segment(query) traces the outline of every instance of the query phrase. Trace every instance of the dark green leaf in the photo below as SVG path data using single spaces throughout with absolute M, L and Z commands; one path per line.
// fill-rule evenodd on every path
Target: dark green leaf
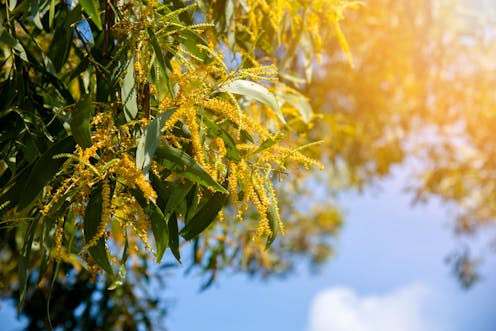
M 161 134 L 161 129 L 165 123 L 173 113 L 175 110 L 175 108 L 169 110 L 158 116 L 151 122 L 145 130 L 138 143 L 136 154 L 136 167 L 143 170 L 143 173 L 147 176 L 152 163 L 152 159 L 159 144 L 162 133 Z
M 9 34 L 7 29 L 6 29 L 2 26 L 0 26 L 0 42 L 5 44 L 11 47 L 11 48 L 15 48 L 17 46 L 18 42 L 16 39 Z
M 76 104 L 74 109 L 71 114 L 70 126 L 72 134 L 76 143 L 80 145 L 84 149 L 92 146 L 91 133 L 90 128 L 90 124 L 92 116 L 93 108 L 92 100 L 90 95 L 88 94 L 82 96 L 80 100 Z
M 168 219 L 164 215 L 160 209 L 155 202 L 146 199 L 143 194 L 139 189 L 129 189 L 143 209 L 145 213 L 149 216 L 151 223 L 152 230 L 155 240 L 157 252 L 156 253 L 158 263 L 161 260 L 166 248 L 168 247 L 169 243 Z
M 169 246 L 174 256 L 177 260 L 177 261 L 181 263 L 179 247 L 179 241 L 178 226 L 177 217 L 176 213 L 172 213 L 171 218 L 170 216 L 168 224 L 169 236 Z
M 102 220 L 102 184 L 98 183 L 92 188 L 91 195 L 86 208 L 84 218 L 84 237 L 86 242 L 90 241 L 97 235 L 99 226 L 101 222 L 107 220 Z M 113 270 L 109 260 L 105 246 L 105 239 L 103 235 L 97 242 L 96 245 L 89 248 L 89 252 L 92 257 L 108 274 L 113 275 Z
M 171 146 L 161 145 L 156 149 L 157 160 L 166 168 L 180 175 L 204 186 L 212 188 L 220 192 L 227 194 L 228 192 L 223 186 L 218 183 L 190 156 L 184 152 Z
M 75 147 L 75 142 L 72 136 L 69 136 L 56 143 L 41 156 L 38 159 L 31 170 L 26 183 L 23 194 L 19 202 L 19 209 L 22 209 L 29 205 L 38 195 L 42 190 L 53 178 L 61 166 L 66 161 L 63 158 L 53 159 L 53 156 L 62 153 L 69 153 L 73 151 Z
M 20 294 L 19 303 L 19 311 L 21 310 L 24 302 L 29 276 L 28 270 L 30 264 L 31 252 L 33 244 L 33 241 L 39 220 L 38 218 L 28 224 L 24 237 L 24 241 L 20 256 L 18 271 L 19 279 Z
M 150 175 L 151 183 L 159 198 L 159 206 L 163 212 L 166 216 L 170 214 L 175 211 L 178 211 L 178 208 L 182 201 L 184 201 L 194 184 L 189 181 L 182 183 L 168 182 L 160 180 L 157 176 L 152 173 Z
M 225 204 L 227 199 L 228 195 L 220 192 L 216 192 L 212 197 L 192 218 L 185 226 L 180 233 L 185 240 L 191 240 L 202 232 L 214 221 L 218 214 Z
M 59 27 L 55 31 L 50 47 L 47 54 L 51 60 L 56 71 L 59 72 L 66 63 L 70 50 L 72 43 L 72 36 L 73 38 L 72 30 L 64 24 Z

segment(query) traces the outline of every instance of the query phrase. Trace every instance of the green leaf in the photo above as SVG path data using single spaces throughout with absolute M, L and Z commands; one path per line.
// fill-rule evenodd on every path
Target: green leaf
M 164 215 L 160 209 L 155 202 L 146 199 L 143 194 L 139 189 L 129 189 L 143 209 L 145 214 L 149 216 L 151 223 L 152 230 L 154 237 L 156 245 L 157 252 L 156 253 L 157 263 L 161 261 L 164 253 L 169 244 L 169 240 L 168 219 Z
M 55 16 L 55 7 L 57 4 L 57 0 L 52 0 L 50 1 L 49 16 L 49 26 L 51 29 L 53 25 L 53 21 Z
M 100 16 L 100 12 L 99 1 L 91 0 L 79 0 L 79 2 L 90 18 L 99 30 L 102 30 L 102 24 Z
M 134 65 L 135 57 L 133 56 L 129 61 L 126 72 L 121 89 L 122 101 L 124 108 L 124 112 L 127 123 L 136 118 L 138 111 L 137 99 L 135 78 L 134 75 Z
M 173 94 L 172 87 L 170 86 L 170 82 L 169 82 L 166 63 L 162 49 L 159 44 L 154 32 L 149 28 L 147 28 L 147 32 L 150 38 L 159 66 L 159 68 L 165 80 L 169 90 L 171 97 Z
M 241 157 L 234 140 L 228 133 L 216 124 L 216 123 L 205 117 L 203 117 L 203 122 L 211 131 L 212 135 L 219 137 L 223 140 L 227 150 L 227 157 L 233 160 L 238 161 L 242 158 Z
M 181 263 L 179 247 L 179 239 L 178 226 L 177 217 L 176 213 L 173 213 L 169 219 L 168 223 L 169 237 L 169 246 L 174 256 L 177 260 L 180 264 Z
M 271 147 L 280 141 L 283 138 L 280 136 L 276 136 L 275 139 L 269 138 L 262 143 L 256 150 L 250 153 L 251 154 L 256 154 Z
M 92 116 L 93 108 L 91 96 L 88 94 L 81 96 L 81 99 L 77 102 L 75 107 L 71 114 L 70 125 L 71 131 L 75 141 L 79 145 L 84 149 L 92 146 L 91 132 L 90 128 L 90 124 Z
M 7 29 L 6 29 L 2 26 L 0 26 L 0 42 L 9 46 L 12 48 L 14 48 L 17 46 L 18 42 L 15 38 L 10 35 Z
M 180 233 L 185 240 L 191 240 L 202 232 L 214 221 L 217 216 L 219 212 L 224 206 L 227 199 L 228 195 L 220 192 L 216 192 L 212 197 L 192 218 L 185 226 Z
M 37 218 L 30 223 L 24 235 L 24 241 L 20 256 L 18 268 L 19 284 L 20 290 L 20 294 L 18 310 L 21 311 L 25 298 L 29 276 L 28 270 L 30 264 L 31 252 L 33 244 L 33 241 L 39 220 L 39 218 Z
M 56 72 L 59 72 L 66 63 L 72 45 L 73 31 L 64 24 L 56 29 L 51 43 L 47 54 L 54 66 Z
M 127 233 L 125 233 L 125 244 L 122 256 L 120 265 L 118 271 L 117 276 L 110 286 L 109 285 L 108 290 L 114 290 L 120 287 L 124 284 L 126 276 L 126 262 L 129 255 L 128 251 L 129 249 L 129 244 L 128 240 Z
M 217 191 L 227 194 L 228 192 L 225 188 L 214 180 L 193 158 L 183 151 L 167 145 L 162 145 L 157 148 L 156 153 L 157 157 L 160 161 L 161 165 L 170 170 L 180 175 L 204 186 L 209 187 Z
M 188 181 L 184 183 L 169 182 L 160 180 L 157 176 L 150 172 L 150 177 L 151 183 L 158 196 L 158 204 L 161 209 L 166 216 L 171 214 L 173 212 L 179 212 L 178 208 L 182 202 L 186 199 L 187 196 L 194 184 L 192 182 Z
M 281 111 L 277 100 L 273 94 L 265 87 L 257 83 L 251 81 L 245 80 L 237 80 L 226 83 L 221 90 L 227 91 L 231 93 L 241 95 L 247 98 L 256 100 L 263 103 L 267 105 L 271 108 L 282 123 L 286 123 Z
M 37 160 L 31 170 L 26 183 L 22 197 L 21 197 L 18 205 L 19 209 L 22 209 L 29 205 L 38 195 L 42 190 L 53 178 L 61 166 L 65 161 L 65 159 L 58 158 L 53 160 L 53 156 L 63 153 L 69 153 L 73 151 L 75 147 L 75 142 L 72 136 L 69 136 L 56 143 L 41 156 Z
M 91 195 L 86 208 L 84 218 L 84 237 L 86 242 L 90 241 L 97 235 L 99 226 L 102 221 L 102 184 L 98 183 L 92 188 Z M 103 235 L 97 242 L 96 245 L 89 248 L 89 252 L 92 257 L 108 274 L 113 275 L 113 270 L 109 260 L 105 246 L 105 239 Z
M 176 108 L 169 110 L 158 116 L 151 122 L 145 130 L 138 143 L 136 154 L 136 167 L 143 170 L 144 175 L 147 176 L 152 163 L 153 156 L 160 142 L 161 134 L 162 136 L 161 129 L 169 118 L 174 112 Z
M 199 59 L 204 61 L 209 57 L 209 53 L 203 49 L 200 48 L 196 45 L 203 45 L 208 47 L 208 42 L 199 35 L 193 31 L 188 29 L 184 29 L 179 32 L 179 41 L 195 56 Z

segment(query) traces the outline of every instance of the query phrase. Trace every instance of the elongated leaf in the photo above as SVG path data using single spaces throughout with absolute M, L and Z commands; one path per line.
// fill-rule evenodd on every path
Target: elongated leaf
M 302 56 L 304 70 L 305 72 L 305 77 L 307 81 L 307 82 L 311 82 L 312 78 L 313 68 L 313 63 L 315 58 L 315 54 L 313 48 L 313 44 L 311 40 L 311 36 L 307 32 L 303 32 L 301 35 L 300 40 L 302 46 L 303 52 L 303 58 Z
M 166 168 L 180 175 L 204 186 L 212 188 L 220 192 L 227 194 L 228 192 L 223 186 L 218 183 L 190 156 L 184 152 L 171 146 L 161 145 L 156 150 L 157 157 L 160 159 L 160 163 Z
M 90 124 L 92 116 L 93 108 L 91 96 L 88 94 L 82 96 L 80 100 L 77 102 L 75 107 L 71 114 L 70 126 L 72 134 L 76 143 L 84 149 L 92 146 L 92 141 L 91 137 Z
M 23 246 L 21 251 L 18 269 L 20 292 L 19 306 L 18 308 L 20 312 L 24 302 L 27 285 L 29 277 L 28 269 L 29 269 L 33 239 L 35 234 L 39 219 L 35 219 L 34 221 L 30 223 L 25 233 Z
M 185 200 L 188 194 L 193 186 L 193 182 L 188 181 L 184 183 L 167 182 L 160 180 L 157 176 L 150 172 L 150 177 L 152 185 L 158 196 L 158 204 L 161 209 L 166 217 L 174 211 L 178 212 L 178 208 L 181 203 Z
M 59 72 L 66 63 L 70 50 L 72 43 L 73 31 L 64 24 L 56 29 L 54 35 L 53 39 L 47 54 L 54 66 L 56 72 Z
M 113 282 L 108 288 L 108 290 L 114 290 L 118 288 L 124 284 L 127 272 L 126 267 L 126 262 L 129 255 L 128 251 L 129 249 L 129 244 L 128 240 L 127 233 L 125 233 L 125 244 L 122 256 L 120 265 L 118 271 L 117 276 Z
M 160 142 L 161 134 L 161 129 L 176 109 L 175 108 L 169 110 L 158 116 L 150 123 L 143 134 L 138 143 L 136 154 L 136 167 L 143 170 L 143 173 L 147 176 L 152 163 L 153 156 Z
M 129 61 L 126 71 L 121 90 L 122 102 L 124 107 L 124 111 L 125 117 L 128 122 L 136 118 L 138 111 L 137 99 L 135 78 L 134 75 L 134 63 L 135 59 L 133 55 Z
M 156 247 L 156 256 L 157 262 L 160 262 L 162 258 L 165 251 L 169 244 L 169 239 L 168 220 L 162 212 L 160 208 L 152 201 L 146 199 L 141 191 L 137 189 L 129 189 L 143 209 L 145 214 L 149 216 L 151 223 L 152 231 L 155 239 Z
M 307 98 L 296 90 L 290 88 L 284 84 L 280 83 L 281 84 L 277 84 L 277 93 L 278 97 L 284 101 L 284 102 L 289 104 L 296 109 L 297 109 L 300 114 L 301 118 L 305 123 L 309 123 L 312 119 L 314 113 L 310 104 Z
M 226 147 L 227 151 L 227 157 L 236 161 L 239 161 L 241 158 L 240 154 L 236 146 L 234 139 L 224 130 L 216 124 L 216 123 L 205 117 L 203 117 L 203 123 L 211 130 L 213 135 L 216 136 L 221 137 Z
M 6 29 L 2 26 L 0 26 L 0 42 L 1 42 L 11 47 L 11 48 L 15 48 L 17 46 L 18 42 L 15 38 L 10 35 L 7 29 Z
M 216 192 L 213 196 L 193 217 L 185 226 L 180 233 L 185 240 L 191 240 L 202 232 L 214 221 L 217 216 L 219 212 L 223 207 L 227 199 L 228 195 L 220 192 Z
M 90 18 L 99 30 L 102 30 L 102 24 L 100 16 L 100 10 L 99 1 L 91 0 L 79 0 L 79 2 Z
M 53 156 L 62 153 L 69 153 L 73 151 L 75 147 L 75 142 L 72 136 L 68 136 L 55 144 L 38 159 L 31 170 L 25 186 L 23 194 L 19 202 L 19 209 L 22 209 L 29 205 L 38 195 L 42 190 L 53 178 L 65 160 L 64 158 L 53 159 Z
M 256 100 L 265 104 L 272 108 L 274 112 L 281 122 L 285 124 L 285 120 L 280 109 L 278 102 L 274 95 L 265 87 L 257 83 L 251 81 L 245 80 L 236 80 L 225 84 L 222 88 L 223 90 L 228 91 L 234 94 L 245 96 L 247 98 Z
M 171 218 L 170 216 L 168 224 L 169 236 L 169 246 L 174 256 L 177 260 L 180 264 L 181 262 L 179 247 L 179 239 L 178 226 L 177 217 L 176 213 L 172 213 Z
M 197 45 L 201 45 L 208 46 L 208 42 L 195 32 L 187 29 L 184 29 L 179 32 L 179 41 L 195 56 L 199 59 L 205 62 L 209 55 L 207 51 L 198 47 Z
M 151 43 L 155 53 L 159 66 L 159 68 L 164 78 L 169 89 L 170 95 L 173 95 L 169 80 L 167 71 L 167 67 L 163 51 L 159 44 L 159 43 L 155 34 L 150 28 L 147 28 L 147 32 L 150 38 Z
M 274 138 L 276 139 L 269 138 L 262 143 L 256 150 L 250 153 L 251 154 L 256 154 L 267 149 L 271 147 L 277 143 L 281 140 L 281 137 L 278 136 Z
M 49 26 L 51 29 L 53 25 L 53 21 L 55 16 L 55 8 L 57 4 L 57 0 L 52 0 L 50 1 L 49 16 Z
M 90 241 L 97 235 L 99 226 L 102 221 L 102 184 L 100 183 L 93 187 L 89 201 L 85 211 L 84 220 L 84 237 L 86 242 Z M 105 246 L 105 241 L 104 237 L 101 237 L 94 246 L 89 248 L 89 252 L 92 257 L 108 274 L 113 275 L 113 270 L 109 260 Z
M 1 194 L 0 199 L 0 206 L 8 203 L 6 206 L 7 210 L 12 208 L 16 206 L 20 200 L 24 193 L 24 191 L 28 178 L 29 174 L 32 170 L 34 163 L 33 165 L 28 166 L 20 171 L 14 178 L 10 179 L 8 183 L 3 187 L 8 188 L 5 192 Z

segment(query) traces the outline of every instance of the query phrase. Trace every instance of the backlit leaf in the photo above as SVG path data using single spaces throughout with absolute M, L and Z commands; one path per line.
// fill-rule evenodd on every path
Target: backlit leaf
M 122 102 L 123 104 L 125 117 L 128 122 L 136 118 L 138 111 L 137 99 L 135 79 L 134 74 L 134 63 L 135 59 L 133 55 L 129 61 L 126 72 L 121 89 Z
M 79 2 L 90 18 L 99 30 L 102 30 L 102 24 L 100 16 L 100 10 L 99 1 L 91 0 L 79 0 Z
M 160 142 L 161 135 L 161 129 L 169 118 L 173 113 L 176 109 L 170 109 L 155 118 L 148 126 L 145 130 L 138 143 L 136 154 L 136 167 L 143 170 L 143 172 L 147 177 L 152 162 L 153 156 Z
M 214 180 L 193 158 L 183 151 L 167 145 L 162 145 L 157 148 L 156 153 L 160 163 L 166 168 L 180 175 L 204 186 L 212 188 L 219 192 L 228 193 L 228 191 L 221 185 Z
M 271 108 L 282 123 L 285 123 L 285 120 L 280 109 L 278 102 L 274 95 L 264 86 L 254 82 L 246 80 L 236 80 L 228 83 L 223 86 L 221 90 L 224 90 L 236 94 L 241 95 L 249 99 L 253 99 L 257 101 L 261 102 L 265 104 Z

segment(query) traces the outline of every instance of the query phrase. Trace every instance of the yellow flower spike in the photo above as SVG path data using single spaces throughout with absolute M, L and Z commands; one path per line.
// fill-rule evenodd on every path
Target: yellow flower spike
M 60 217 L 57 227 L 55 238 L 55 261 L 60 262 L 62 258 L 62 250 L 63 232 L 64 218 Z
M 135 162 L 131 161 L 127 154 L 122 154 L 120 161 L 116 163 L 111 167 L 111 171 L 123 179 L 126 185 L 131 188 L 135 188 L 137 186 L 142 192 L 147 200 L 156 201 L 157 197 L 157 193 L 156 193 L 151 185 L 145 177 L 142 171 L 136 168 Z
M 235 162 L 231 161 L 229 164 L 228 187 L 233 205 L 237 210 L 239 206 L 238 194 L 237 192 L 238 186 L 238 177 L 237 166 Z
M 108 180 L 105 178 L 102 182 L 102 192 L 101 190 L 102 204 L 101 219 L 96 233 L 94 237 L 83 247 L 83 250 L 87 250 L 92 247 L 96 245 L 98 241 L 106 235 L 107 222 L 110 218 L 111 214 L 111 201 L 110 186 Z
M 262 138 L 266 138 L 270 136 L 269 132 L 265 129 L 257 122 L 243 113 L 239 113 L 234 105 L 226 101 L 221 100 L 217 99 L 208 99 L 199 102 L 199 106 L 210 110 L 221 117 L 229 120 L 237 125 L 241 130 L 245 130 L 250 133 L 254 133 L 258 134 Z
M 167 121 L 166 120 L 165 127 L 169 130 L 173 128 L 176 123 L 188 112 L 188 108 L 192 106 L 184 104 L 174 111 L 174 112 Z
M 196 119 L 196 112 L 194 107 L 191 104 L 187 109 L 185 116 L 185 121 L 191 133 L 191 139 L 193 150 L 193 158 L 206 169 L 210 168 L 206 165 L 200 134 L 200 129 Z

